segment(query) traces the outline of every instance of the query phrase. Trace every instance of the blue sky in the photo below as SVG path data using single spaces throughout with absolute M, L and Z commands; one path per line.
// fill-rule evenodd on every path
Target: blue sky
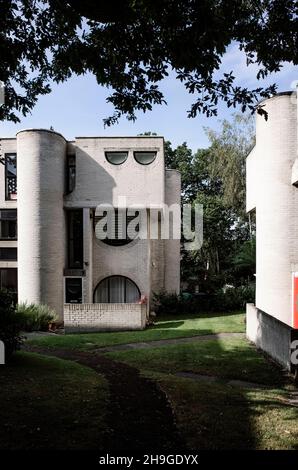
M 102 119 L 114 113 L 112 106 L 104 101 L 109 93 L 107 89 L 99 86 L 91 75 L 86 75 L 82 77 L 74 77 L 63 84 L 53 85 L 51 94 L 41 97 L 30 115 L 21 119 L 21 123 L 15 124 L 8 122 L 0 123 L 0 137 L 12 137 L 20 129 L 36 127 L 41 128 L 53 128 L 61 133 L 70 140 L 77 136 L 96 136 L 135 135 L 147 131 L 153 131 L 171 141 L 174 147 L 186 141 L 193 150 L 208 146 L 208 140 L 204 131 L 204 127 L 219 128 L 219 119 L 229 119 L 235 110 L 227 109 L 224 104 L 220 105 L 217 118 L 208 118 L 200 115 L 193 119 L 187 118 L 187 111 L 194 99 L 194 95 L 189 95 L 182 85 L 172 76 L 162 82 L 161 87 L 168 105 L 155 106 L 152 112 L 138 114 L 138 118 L 135 123 L 129 122 L 123 117 L 119 123 L 109 128 L 104 128 Z M 280 72 L 263 81 L 256 81 L 256 68 L 253 64 L 247 68 L 244 54 L 240 52 L 236 44 L 232 44 L 223 59 L 221 72 L 233 71 L 239 85 L 253 88 L 264 84 L 277 83 L 280 91 L 290 90 L 298 79 L 298 67 L 287 63 Z

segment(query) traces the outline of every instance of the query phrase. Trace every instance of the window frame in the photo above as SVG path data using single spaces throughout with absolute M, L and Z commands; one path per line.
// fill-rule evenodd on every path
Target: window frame
M 118 150 L 120 151 L 105 151 L 105 158 L 110 164 L 115 166 L 119 166 L 123 164 L 127 161 L 129 153 L 129 152 L 125 150 L 126 151 L 122 151 Z M 119 163 L 114 163 L 109 160 L 108 155 L 109 154 L 126 154 L 126 159 Z
M 110 280 L 117 278 L 121 278 L 125 280 L 124 295 L 124 302 L 118 302 L 121 303 L 127 303 L 126 300 L 127 289 L 126 282 L 128 281 L 132 283 L 136 288 L 138 292 L 139 298 L 140 301 L 141 297 L 141 292 L 137 284 L 131 279 L 126 276 L 120 275 L 112 275 L 106 277 L 99 282 L 96 286 L 93 293 L 93 302 L 96 303 L 95 301 L 96 293 L 97 290 L 104 281 L 108 281 L 108 302 L 105 302 L 110 304 L 116 303 L 110 301 Z
M 137 163 L 141 165 L 146 166 L 151 165 L 156 159 L 157 155 L 157 151 L 155 150 L 137 150 L 133 152 L 134 158 Z M 153 153 L 154 155 L 154 156 L 153 160 L 148 163 L 143 163 L 137 160 L 136 154 L 140 154 L 142 153 Z
M 80 276 L 66 276 L 64 279 L 64 296 L 65 304 L 73 305 L 82 304 L 83 302 L 83 278 Z M 80 299 L 82 300 L 79 302 L 67 302 L 67 281 L 71 279 L 76 279 L 80 281 L 81 295 Z
M 76 155 L 74 154 L 67 154 L 66 159 L 66 194 L 69 194 L 74 191 L 74 190 L 76 186 Z M 73 170 L 73 175 L 72 173 Z
M 2 234 L 2 229 L 0 232 L 0 240 L 3 241 L 16 241 L 18 237 L 17 234 L 17 209 L 11 209 L 3 208 L 5 209 L 0 209 L 0 226 L 2 223 L 3 222 L 14 222 L 15 224 L 15 237 L 3 237 Z M 1 214 L 3 212 L 14 212 L 15 214 L 15 218 L 7 219 L 2 219 L 2 215 Z
M 84 261 L 84 243 L 83 238 L 84 234 L 83 227 L 83 209 L 71 209 L 66 211 L 67 217 L 67 264 L 69 269 L 83 269 Z M 71 236 L 71 214 L 74 214 L 75 212 L 80 213 L 81 221 L 81 237 L 77 237 Z M 71 263 L 71 253 L 72 249 L 71 248 L 75 240 L 80 240 L 80 260 L 79 258 L 80 265 Z
M 126 228 L 125 226 L 126 234 L 126 238 L 118 239 L 120 238 L 115 238 L 95 239 L 107 245 L 113 247 L 122 247 L 128 245 L 132 242 L 136 240 L 136 238 L 128 238 L 128 226 L 130 222 L 135 218 L 139 216 L 139 212 L 136 208 L 135 215 L 127 215 L 128 209 L 124 209 L 126 210 Z M 119 220 L 119 209 L 121 212 L 122 208 L 114 208 L 115 214 L 115 236 L 118 236 Z M 93 229 L 95 234 L 96 223 L 101 219 L 105 217 L 108 211 L 107 209 L 101 217 L 93 215 Z M 141 230 L 139 226 L 138 232 Z
M 0 250 L 0 262 L 4 261 L 13 262 L 17 261 L 17 247 L 2 247 L 1 245 Z M 3 251 L 7 250 L 14 254 L 15 256 L 11 258 L 9 257 L 2 257 L 2 249 Z
M 16 267 L 0 267 L 0 289 L 6 289 L 14 293 L 17 293 L 18 289 L 18 271 Z M 13 288 L 2 286 L 2 271 L 9 271 L 9 270 L 13 271 L 15 276 L 16 284 L 15 288 Z
M 9 158 L 10 160 L 13 156 L 15 158 L 16 174 L 16 176 L 12 179 L 15 179 L 16 183 L 16 193 L 15 191 L 16 197 L 17 195 L 17 154 L 16 152 L 13 152 L 9 153 L 5 153 L 4 159 L 5 161 L 5 200 L 8 201 L 13 201 L 17 200 L 17 197 L 14 199 L 13 199 L 9 196 L 14 193 L 9 193 L 8 189 L 8 171 L 7 164 Z

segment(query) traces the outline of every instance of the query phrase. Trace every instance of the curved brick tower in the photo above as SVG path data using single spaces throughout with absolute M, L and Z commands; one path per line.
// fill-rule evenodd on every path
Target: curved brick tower
M 286 91 L 262 102 L 263 109 L 269 114 L 266 121 L 263 116 L 257 115 L 256 120 L 256 145 L 247 159 L 247 210 L 256 209 L 256 306 L 248 306 L 247 317 L 247 331 L 248 337 L 280 363 L 290 369 L 290 355 L 291 341 L 297 337 L 297 314 L 296 309 L 298 305 L 293 284 L 295 277 L 298 273 L 298 192 L 297 185 L 298 181 L 297 164 L 297 108 L 296 93 Z
M 48 130 L 36 129 L 20 131 L 17 135 L 18 174 L 18 288 L 19 302 L 25 302 L 44 303 L 55 309 L 62 318 L 63 312 L 63 272 L 65 257 L 65 223 L 63 207 L 66 143 L 65 139 L 58 133 Z

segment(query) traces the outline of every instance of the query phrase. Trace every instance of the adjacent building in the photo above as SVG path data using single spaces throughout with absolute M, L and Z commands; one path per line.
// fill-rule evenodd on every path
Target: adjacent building
M 261 106 L 267 112 L 268 120 L 257 114 L 256 121 L 256 145 L 247 159 L 247 211 L 256 211 L 256 296 L 255 305 L 249 304 L 247 308 L 247 337 L 290 371 L 296 367 L 291 361 L 292 342 L 298 339 L 298 169 L 297 134 L 297 102 L 296 93 L 286 91 L 262 102 Z
M 180 288 L 180 240 L 150 237 L 150 218 L 155 217 L 158 225 L 162 219 L 163 207 L 180 204 L 180 175 L 178 171 L 165 169 L 164 154 L 164 141 L 162 137 L 79 137 L 70 142 L 57 132 L 43 129 L 20 130 L 15 138 L 0 138 L 1 152 L 4 162 L 0 169 L 0 286 L 18 291 L 18 301 L 48 304 L 64 319 L 66 330 L 84 331 L 98 329 L 128 329 L 143 328 L 151 307 L 153 294 L 162 290 L 178 293 Z M 99 204 L 114 208 L 115 233 L 113 239 L 98 240 L 95 231 L 96 225 L 103 215 L 98 215 L 96 210 Z M 136 209 L 145 208 L 147 220 L 147 237 L 133 239 L 128 236 L 127 225 L 134 217 L 125 208 L 133 205 Z

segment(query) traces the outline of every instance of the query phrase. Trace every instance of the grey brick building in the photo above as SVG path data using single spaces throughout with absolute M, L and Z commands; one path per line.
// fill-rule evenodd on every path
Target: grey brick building
M 153 292 L 164 290 L 171 292 L 180 292 L 180 241 L 161 239 L 130 239 L 125 230 L 117 235 L 115 240 L 98 240 L 95 235 L 96 208 L 100 203 L 118 208 L 115 216 L 119 221 L 122 199 L 129 206 L 143 207 L 151 218 L 149 208 L 153 207 L 156 213 L 162 213 L 164 205 L 180 204 L 180 172 L 165 169 L 164 156 L 164 141 L 162 137 L 79 137 L 70 143 L 58 132 L 42 129 L 21 130 L 14 138 L 0 138 L 1 152 L 6 164 L 0 166 L 0 286 L 17 290 L 19 302 L 45 303 L 54 308 L 69 330 L 143 328 L 149 311 Z
M 247 308 L 247 336 L 287 369 L 293 369 L 291 362 L 291 345 L 293 340 L 298 339 L 298 216 L 298 164 L 297 141 L 297 97 L 295 92 L 284 92 L 260 103 L 269 116 L 266 121 L 263 116 L 256 115 L 256 145 L 247 159 L 247 211 L 256 210 L 256 296 L 255 305 L 249 304 Z

